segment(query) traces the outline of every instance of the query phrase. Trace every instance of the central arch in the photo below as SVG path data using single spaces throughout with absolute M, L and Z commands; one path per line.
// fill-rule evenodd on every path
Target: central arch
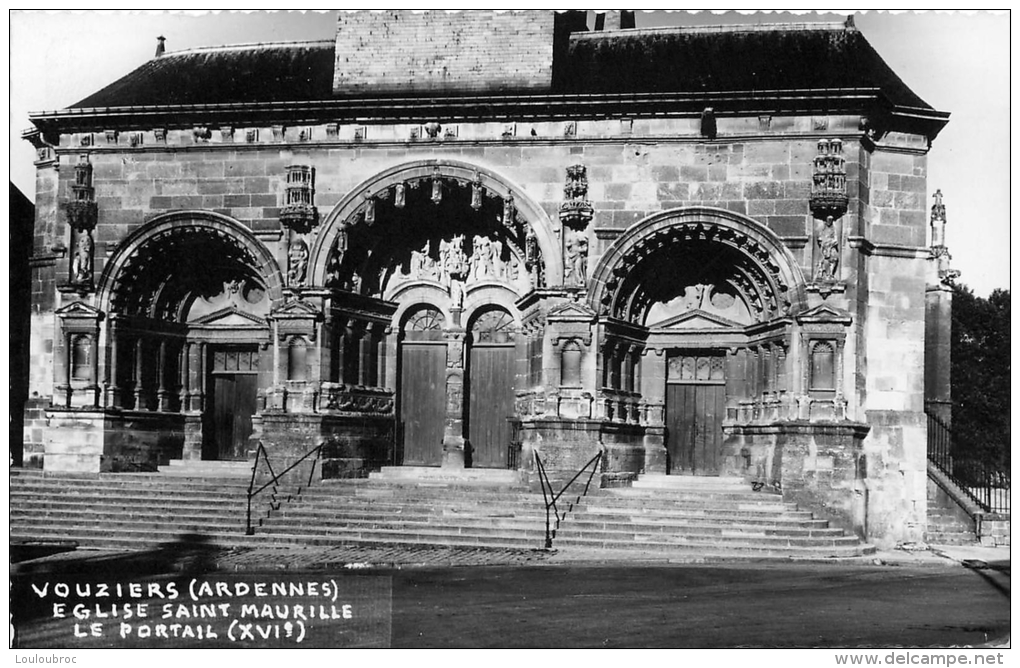
M 372 214 L 367 214 L 376 199 L 396 199 L 397 187 L 433 179 L 447 179 L 458 183 L 476 186 L 488 196 L 500 198 L 507 202 L 533 233 L 544 264 L 546 283 L 559 283 L 563 269 L 553 224 L 543 209 L 524 193 L 523 189 L 509 179 L 486 167 L 452 159 L 428 159 L 401 164 L 378 173 L 356 186 L 332 210 L 325 218 L 322 231 L 317 237 L 310 251 L 309 263 L 313 285 L 327 285 L 330 256 L 348 225 L 372 224 Z

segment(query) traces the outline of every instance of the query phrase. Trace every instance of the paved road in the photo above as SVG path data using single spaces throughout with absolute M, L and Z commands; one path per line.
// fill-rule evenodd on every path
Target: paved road
M 427 563 L 426 555 L 443 566 L 350 570 L 323 560 L 316 569 L 288 569 L 264 555 L 233 555 L 215 561 L 221 572 L 248 582 L 282 577 L 339 578 L 342 583 L 371 582 L 386 589 L 389 645 L 406 648 L 501 647 L 842 647 L 937 646 L 981 644 L 1005 637 L 1009 631 L 1009 562 L 973 569 L 954 563 L 898 566 L 817 564 L 635 565 L 586 565 L 553 564 L 524 552 L 502 555 L 506 565 L 485 565 L 500 561 L 500 554 L 441 552 L 417 553 L 412 561 Z M 136 582 L 184 581 L 196 571 L 212 578 L 208 563 L 153 561 L 153 555 L 109 555 L 103 558 L 75 558 L 73 554 L 65 558 L 19 565 L 14 576 L 24 593 L 26 579 L 68 581 L 118 577 Z M 120 646 L 116 637 L 74 639 L 69 620 L 54 620 L 45 612 L 20 610 L 18 643 L 25 648 Z M 175 640 L 177 646 L 210 646 L 210 641 Z M 133 646 L 160 646 L 160 641 L 131 640 Z M 252 559 L 268 559 L 261 569 Z M 466 568 L 447 563 L 477 564 Z M 252 601 L 241 597 L 234 604 Z
M 491 567 L 462 571 L 435 569 L 401 572 L 394 579 L 393 646 L 405 647 L 808 647 L 977 644 L 1005 636 L 1009 631 L 1008 575 L 994 572 L 991 583 L 980 573 L 960 567 L 839 567 L 806 564 L 794 566 L 554 567 L 512 568 Z

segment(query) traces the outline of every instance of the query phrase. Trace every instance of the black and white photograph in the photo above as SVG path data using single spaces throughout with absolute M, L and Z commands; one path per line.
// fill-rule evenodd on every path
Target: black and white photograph
M 448 649 L 672 649 L 634 657 L 665 662 L 780 661 L 789 665 L 1007 665 L 1010 645 L 1010 11 L 361 10 L 9 11 L 10 310 L 9 659 L 12 663 L 130 664 L 230 660 L 224 649 L 312 650 L 294 658 L 341 659 L 329 650 L 411 649 L 423 660 L 473 662 L 496 657 Z

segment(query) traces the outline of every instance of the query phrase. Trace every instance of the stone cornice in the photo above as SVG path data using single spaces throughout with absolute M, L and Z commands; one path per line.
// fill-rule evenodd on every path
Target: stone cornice
M 354 98 L 309 101 L 191 105 L 163 105 L 65 109 L 32 113 L 29 118 L 39 129 L 66 132 L 113 129 L 234 125 L 275 122 L 279 123 L 420 121 L 424 118 L 442 118 L 449 122 L 472 120 L 537 120 L 653 117 L 666 113 L 674 117 L 698 117 L 707 105 L 713 107 L 717 116 L 818 112 L 823 113 L 887 113 L 894 117 L 878 88 L 778 90 L 698 93 L 578 94 L 517 94 L 432 97 Z M 925 111 L 923 119 L 917 113 L 910 116 L 911 123 L 925 126 L 933 137 L 947 120 L 942 112 Z

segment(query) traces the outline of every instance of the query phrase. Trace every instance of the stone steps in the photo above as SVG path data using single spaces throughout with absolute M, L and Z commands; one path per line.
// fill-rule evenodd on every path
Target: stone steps
M 979 542 L 974 530 L 973 523 L 963 522 L 952 510 L 936 507 L 929 507 L 927 514 L 927 520 L 928 528 L 925 535 L 925 541 L 930 544 L 941 545 L 966 545 L 975 544 Z
M 538 549 L 544 545 L 546 516 L 542 494 L 527 486 L 517 472 L 487 471 L 453 475 L 436 468 L 416 478 L 412 471 L 386 469 L 368 480 L 321 482 L 297 493 L 291 485 L 278 489 L 279 508 L 266 517 L 268 493 L 257 498 L 253 508 L 254 537 L 244 536 L 247 485 L 237 477 L 179 476 L 160 474 L 104 474 L 88 476 L 11 475 L 11 540 L 75 540 L 87 547 L 151 549 L 180 540 L 226 546 L 277 544 L 340 545 L 344 544 L 427 545 Z M 556 532 L 554 548 L 569 551 L 620 551 L 664 554 L 783 558 L 821 558 L 866 555 L 870 548 L 776 495 L 751 492 L 740 480 L 659 479 L 637 481 L 634 488 L 597 490 L 571 507 L 576 492 L 559 500 L 560 512 L 570 510 Z

